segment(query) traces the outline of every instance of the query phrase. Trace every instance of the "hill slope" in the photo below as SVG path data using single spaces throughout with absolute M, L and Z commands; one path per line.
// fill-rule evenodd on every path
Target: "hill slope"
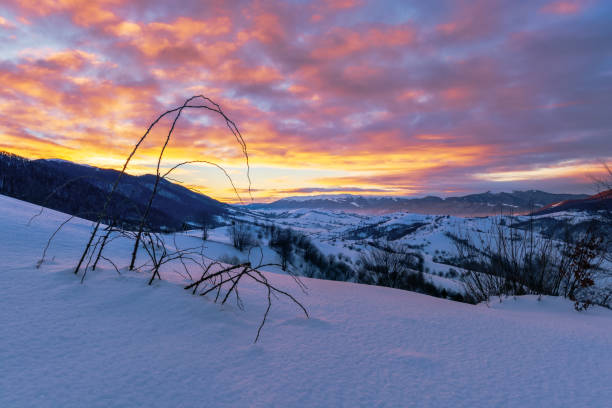
M 0 193 L 91 220 L 96 218 L 102 209 L 107 195 L 119 174 L 116 170 L 102 169 L 61 160 L 31 160 L 15 155 L 0 152 Z M 214 215 L 222 214 L 226 211 L 225 204 L 162 179 L 148 219 L 151 228 L 158 229 L 163 226 L 171 228 L 180 228 L 185 221 L 200 222 Z M 133 176 L 126 173 L 122 178 L 114 199 L 107 210 L 109 220 L 116 219 L 127 225 L 137 225 L 149 199 L 155 180 L 154 175 Z
M 612 211 L 612 190 L 608 190 L 582 199 L 576 199 L 566 200 L 551 204 L 534 213 L 534 215 L 552 214 L 553 213 L 568 211 Z
M 612 398 L 612 311 L 595 307 L 584 314 L 573 311 L 571 303 L 560 299 L 524 297 L 498 304 L 473 306 L 387 288 L 305 279 L 310 294 L 301 294 L 287 275 L 266 274 L 277 285 L 294 293 L 309 309 L 312 319 L 303 319 L 292 304 L 280 301 L 272 312 L 259 344 L 251 343 L 266 305 L 265 295 L 247 282 L 242 290 L 246 311 L 215 305 L 209 298 L 188 296 L 179 284 L 185 281 L 170 268 L 162 273 L 165 280 L 148 287 L 145 274 L 123 272 L 120 276 L 108 265 L 90 275 L 83 285 L 71 272 L 91 223 L 76 219 L 60 232 L 49 251 L 48 261 L 39 270 L 34 266 L 49 235 L 65 217 L 49 210 L 27 227 L 26 222 L 38 207 L 0 195 L 0 286 L 2 334 L 0 338 L 0 406 L 14 407 L 211 406 L 297 407 L 364 406 L 443 407 L 605 406 Z M 129 262 L 129 249 L 117 242 L 116 255 L 125 259 L 121 267 Z

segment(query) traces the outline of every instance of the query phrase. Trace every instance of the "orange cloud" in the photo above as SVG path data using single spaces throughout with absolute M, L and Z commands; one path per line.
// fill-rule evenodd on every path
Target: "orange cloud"
M 215 72 L 211 74 L 210 78 L 214 80 L 221 80 L 231 82 L 241 82 L 254 84 L 263 83 L 269 83 L 281 80 L 282 76 L 275 68 L 267 66 L 261 66 L 249 67 L 239 60 L 229 60 L 222 63 Z
M 146 2 L 58 0 L 6 0 L 7 19 L 0 19 L 0 27 L 19 25 L 7 43 L 8 50 L 0 64 L 0 148 L 33 157 L 59 157 L 95 165 L 119 167 L 126 152 L 158 114 L 192 94 L 204 94 L 219 102 L 245 135 L 253 167 L 264 174 L 257 196 L 289 194 L 298 182 L 311 190 L 349 185 L 354 191 L 388 191 L 405 194 L 428 190 L 426 184 L 455 178 L 456 172 L 470 182 L 454 189 L 471 188 L 563 173 L 563 169 L 550 165 L 574 156 L 587 157 L 601 153 L 609 127 L 604 109 L 608 104 L 604 80 L 610 68 L 601 56 L 607 34 L 595 24 L 586 36 L 574 37 L 582 25 L 573 20 L 563 25 L 536 24 L 538 19 L 549 20 L 539 12 L 570 14 L 582 11 L 588 1 L 559 1 L 511 8 L 511 2 L 450 3 L 435 13 L 408 20 L 390 8 L 372 14 L 372 5 L 352 0 L 278 3 L 247 1 L 230 8 L 226 2 L 185 1 L 180 7 L 154 0 Z M 201 158 L 226 164 L 239 177 L 243 177 L 244 159 L 237 143 L 220 118 L 199 112 L 184 113 L 166 153 L 167 162 Z M 153 161 L 171 122 L 163 119 L 134 160 L 132 171 L 151 171 L 147 164 Z M 204 185 L 219 198 L 233 197 L 223 182 L 210 181 L 207 170 L 192 168 L 180 173 L 189 185 Z M 550 172 L 516 173 L 528 164 Z M 415 2 L 415 15 L 430 12 Z M 474 179 L 472 175 L 490 174 L 489 179 Z M 523 25 L 519 16 L 529 16 L 529 24 Z M 577 63 L 598 60 L 598 64 Z M 57 34 L 48 28 L 57 25 Z
M 6 19 L 4 17 L 0 16 L 0 27 L 6 28 L 7 29 L 11 29 L 15 27 L 15 25 Z
M 99 1 L 79 0 L 20 0 L 19 5 L 21 9 L 31 14 L 41 16 L 49 15 L 54 13 L 67 12 L 72 15 L 72 19 L 77 25 L 85 27 L 116 21 L 118 17 L 108 9 L 121 4 L 121 0 L 103 0 Z
M 142 30 L 140 24 L 134 22 L 128 21 L 122 21 L 119 23 L 108 27 L 108 30 L 118 36 L 123 37 L 130 37 L 135 36 L 140 34 Z
M 261 13 L 250 17 L 254 23 L 254 27 L 250 33 L 250 36 L 264 43 L 272 43 L 285 37 L 285 30 L 280 20 L 278 15 L 271 13 Z
M 224 16 L 212 19 L 206 20 L 197 20 L 186 17 L 179 17 L 174 22 L 170 23 L 155 22 L 148 24 L 148 28 L 154 31 L 171 33 L 177 41 L 184 42 L 199 36 L 216 36 L 230 32 L 231 26 L 231 18 Z
M 475 174 L 476 179 L 499 182 L 510 181 L 519 181 L 537 179 L 552 179 L 562 177 L 584 178 L 588 174 L 602 174 L 602 165 L 599 163 L 582 163 L 570 162 L 568 163 L 562 163 L 552 166 L 540 167 L 524 169 L 517 169 L 479 174 Z
M 201 45 L 205 48 L 209 48 L 209 44 L 199 44 L 198 42 L 207 37 L 214 37 L 229 33 L 232 26 L 231 21 L 228 17 L 223 16 L 206 20 L 198 20 L 186 17 L 180 17 L 170 23 L 158 22 L 153 22 L 145 24 L 128 21 L 122 21 L 107 27 L 107 32 L 126 40 L 150 58 L 157 56 L 164 50 L 188 45 L 196 47 Z

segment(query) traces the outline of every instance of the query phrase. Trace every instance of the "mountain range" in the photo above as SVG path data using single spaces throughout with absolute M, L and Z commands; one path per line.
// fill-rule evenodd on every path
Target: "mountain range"
M 369 196 L 345 194 L 337 195 L 326 195 L 291 197 L 264 204 L 251 204 L 246 207 L 251 209 L 268 210 L 314 209 L 348 212 L 362 214 L 380 214 L 396 212 L 405 212 L 421 214 L 430 214 L 464 216 L 484 216 L 504 214 L 525 214 L 561 202 L 569 200 L 582 200 L 590 196 L 582 194 L 556 194 L 535 190 L 495 193 L 490 192 L 454 197 L 443 198 L 435 196 L 429 196 L 421 198 L 415 198 L 384 196 Z
M 277 210 L 312 209 L 362 214 L 380 214 L 396 212 L 423 214 L 466 216 L 485 216 L 503 214 L 524 214 L 528 213 L 545 214 L 561 211 L 584 210 L 594 210 L 611 207 L 612 195 L 610 191 L 594 196 L 579 194 L 556 194 L 535 190 L 495 193 L 490 192 L 443 198 L 435 196 L 419 198 L 384 196 L 371 196 L 344 194 L 290 197 L 269 203 L 255 203 L 238 207 L 256 210 Z M 108 194 L 119 174 L 116 170 L 99 168 L 57 159 L 44 159 L 32 160 L 12 154 L 0 151 L 0 193 L 9 196 L 87 219 L 94 220 L 100 214 Z M 166 180 L 161 180 L 158 193 L 155 198 L 148 219 L 149 227 L 156 230 L 181 228 L 185 223 L 199 224 L 213 222 L 215 216 L 227 214 L 231 206 Z M 106 211 L 106 222 L 119 222 L 127 228 L 137 225 L 149 199 L 156 177 L 150 174 L 138 176 L 124 174 L 113 199 Z

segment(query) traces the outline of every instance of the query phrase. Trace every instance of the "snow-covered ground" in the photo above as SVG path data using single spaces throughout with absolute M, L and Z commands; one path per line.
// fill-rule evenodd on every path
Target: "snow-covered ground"
M 510 234 L 510 226 L 517 223 L 526 223 L 531 219 L 527 216 L 460 217 L 428 215 L 405 213 L 394 213 L 379 215 L 363 215 L 344 212 L 307 209 L 300 208 L 289 210 L 259 210 L 237 213 L 236 218 L 251 223 L 257 222 L 261 224 L 272 223 L 282 228 L 290 228 L 307 235 L 323 254 L 339 256 L 357 268 L 361 254 L 369 250 L 373 242 L 384 243 L 387 239 L 395 243 L 407 245 L 424 258 L 425 277 L 439 288 L 445 288 L 454 292 L 462 293 L 461 273 L 463 269 L 455 265 L 452 259 L 458 256 L 454 237 L 470 236 L 476 243 L 490 239 L 489 233 L 499 227 L 500 221 L 506 225 L 500 227 Z M 571 225 L 592 220 L 593 214 L 572 212 L 562 212 L 533 217 L 537 220 L 547 220 L 563 221 Z M 594 277 L 597 287 L 609 293 L 612 289 L 612 263 L 604 260 L 599 271 Z M 540 234 L 536 228 L 536 237 Z
M 499 303 L 473 306 L 399 290 L 339 282 L 305 279 L 309 294 L 302 293 L 287 275 L 267 273 L 272 282 L 296 295 L 312 315 L 307 320 L 293 304 L 280 299 L 275 303 L 258 344 L 252 343 L 266 305 L 265 292 L 245 281 L 241 292 L 247 309 L 242 311 L 231 305 L 221 306 L 206 297 L 192 296 L 182 289 L 183 277 L 168 270 L 161 272 L 164 280 L 147 287 L 148 274 L 123 271 L 120 276 L 109 264 L 89 274 L 83 284 L 71 273 L 91 226 L 89 222 L 73 219 L 56 237 L 40 270 L 36 266 L 48 237 L 66 216 L 47 210 L 27 227 L 28 218 L 39 210 L 34 206 L 0 195 L 0 407 L 243 407 L 363 406 L 368 407 L 481 407 L 504 406 L 605 407 L 612 401 L 612 311 L 597 307 L 579 313 L 564 299 L 524 297 Z M 113 255 L 124 269 L 129 260 L 129 242 L 114 241 Z

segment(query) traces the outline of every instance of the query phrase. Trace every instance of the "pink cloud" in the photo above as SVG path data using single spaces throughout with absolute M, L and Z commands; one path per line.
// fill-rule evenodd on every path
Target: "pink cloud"
M 233 3 L 185 0 L 179 8 L 157 0 L 129 2 L 111 0 L 102 2 L 46 1 L 6 2 L 0 8 L 8 10 L 3 27 L 25 19 L 31 24 L 10 43 L 12 53 L 0 63 L 0 105 L 5 119 L 0 133 L 5 147 L 39 156 L 47 149 L 55 155 L 72 159 L 81 147 L 117 158 L 155 115 L 192 94 L 207 94 L 223 105 L 245 133 L 254 162 L 264 166 L 350 173 L 354 175 L 327 178 L 319 188 L 333 188 L 330 183 L 347 183 L 356 189 L 417 188 L 424 191 L 428 182 L 436 183 L 457 173 L 468 187 L 471 173 L 536 163 L 544 166 L 569 160 L 589 161 L 609 147 L 610 117 L 603 107 L 610 106 L 609 80 L 610 30 L 603 19 L 580 13 L 586 3 L 572 1 L 541 3 L 502 1 L 452 1 L 434 9 L 425 4 L 398 2 L 383 9 L 375 2 L 327 1 L 272 3 L 246 0 Z M 169 149 L 169 157 L 204 155 L 215 160 L 239 163 L 240 153 L 221 122 L 186 114 Z M 577 19 L 561 25 L 542 13 L 576 13 Z M 406 181 L 417 176 L 419 183 Z
M 576 14 L 582 11 L 586 5 L 586 1 L 581 1 L 575 0 L 573 1 L 564 0 L 560 1 L 555 1 L 548 4 L 542 7 L 541 11 L 547 13 L 565 15 Z

